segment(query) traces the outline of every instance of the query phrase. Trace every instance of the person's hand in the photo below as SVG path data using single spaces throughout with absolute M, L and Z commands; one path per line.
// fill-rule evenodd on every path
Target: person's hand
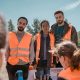
M 41 58 L 36 58 L 36 64 L 38 64 L 38 62 L 40 59 Z
M 36 64 L 33 66 L 35 70 L 37 68 L 37 64 Z
M 32 65 L 29 65 L 29 70 L 33 70 L 34 69 Z
M 52 63 L 51 66 L 51 68 L 55 68 L 55 64 Z

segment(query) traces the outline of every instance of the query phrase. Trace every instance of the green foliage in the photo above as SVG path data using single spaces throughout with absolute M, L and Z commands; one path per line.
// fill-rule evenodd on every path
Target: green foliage
M 68 24 L 68 20 L 66 19 L 65 20 Z
M 29 25 L 28 24 L 27 29 L 26 31 L 32 34 L 34 34 L 32 27 Z
M 78 33 L 78 46 L 80 46 L 80 30 Z
M 14 31 L 15 29 L 14 25 L 13 24 L 11 18 L 8 23 L 8 30 L 10 31 Z
M 34 19 L 32 26 L 29 26 L 28 24 L 27 28 L 27 32 L 29 32 L 34 35 L 38 32 L 40 31 L 40 21 L 38 19 Z

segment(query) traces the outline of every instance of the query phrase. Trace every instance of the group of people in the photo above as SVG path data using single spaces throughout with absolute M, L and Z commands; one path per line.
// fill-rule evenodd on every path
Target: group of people
M 9 79 L 10 80 L 15 80 L 16 76 L 16 72 L 19 70 L 22 70 L 23 72 L 23 79 L 26 80 L 27 80 L 28 76 L 28 72 L 31 67 L 35 68 L 35 66 L 37 71 L 36 74 L 36 79 L 39 80 L 49 80 L 50 78 L 50 68 L 53 67 L 62 67 L 63 65 L 64 70 L 61 71 L 58 76 L 58 80 L 80 80 L 80 77 L 78 76 L 80 73 L 80 51 L 77 47 L 78 41 L 77 32 L 75 28 L 70 24 L 65 21 L 64 13 L 61 11 L 56 11 L 54 14 L 56 21 L 56 23 L 51 26 L 51 30 L 50 27 L 48 20 L 43 20 L 40 24 L 40 26 L 41 30 L 33 36 L 29 33 L 24 31 L 28 23 L 28 21 L 26 17 L 20 17 L 17 22 L 17 31 L 9 32 L 8 33 L 7 47 L 6 56 L 6 61 L 7 63 L 6 68 L 8 73 Z M 3 31 L 3 35 L 0 30 L 0 49 L 4 47 L 6 43 L 6 35 Z M 0 27 L 6 26 L 5 25 L 1 17 L 0 16 Z M 4 25 L 2 26 L 1 25 L 2 23 Z

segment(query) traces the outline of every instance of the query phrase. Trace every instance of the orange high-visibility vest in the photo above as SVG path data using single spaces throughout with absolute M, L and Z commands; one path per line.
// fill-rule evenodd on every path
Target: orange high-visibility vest
M 72 25 L 69 25 L 70 30 L 69 28 L 69 30 L 62 39 L 63 40 L 71 40 L 71 37 Z
M 10 51 L 10 55 L 8 59 L 8 61 L 10 64 L 15 65 L 19 62 L 19 58 L 20 59 L 25 62 L 28 63 L 29 61 L 29 49 L 32 36 L 31 34 L 27 33 L 25 33 L 21 41 L 19 42 L 15 33 L 14 32 L 10 32 L 9 35 L 9 43 Z
M 80 80 L 80 70 L 73 70 L 72 72 L 70 68 L 65 69 L 67 70 L 62 70 L 59 74 L 58 76 L 63 78 L 67 80 Z
M 36 34 L 37 47 L 36 48 L 36 60 L 38 61 L 39 60 L 39 56 L 40 46 L 41 42 L 40 44 L 40 38 L 41 36 L 39 32 L 38 34 Z M 50 48 L 53 49 L 54 47 L 54 40 L 55 42 L 54 35 L 51 33 L 49 33 L 50 39 Z

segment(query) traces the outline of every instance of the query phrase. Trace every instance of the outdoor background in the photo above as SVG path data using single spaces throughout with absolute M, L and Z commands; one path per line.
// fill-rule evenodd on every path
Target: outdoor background
M 6 19 L 8 27 L 10 31 L 12 30 L 16 30 L 17 28 L 16 29 L 17 25 L 17 19 L 22 16 L 23 16 L 27 17 L 29 22 L 28 25 L 28 30 L 26 31 L 32 32 L 30 33 L 34 34 L 39 30 L 39 26 L 37 30 L 37 28 L 38 24 L 43 20 L 45 19 L 49 21 L 50 25 L 50 26 L 55 23 L 54 12 L 57 10 L 63 10 L 64 14 L 65 14 L 65 18 L 67 22 L 73 24 L 71 25 L 75 26 L 76 29 L 78 33 L 78 35 L 80 34 L 79 30 L 80 31 L 79 25 L 80 27 L 80 0 L 0 0 L 0 13 L 4 15 Z M 78 37 L 80 38 L 80 36 Z M 78 40 L 80 41 L 80 39 Z
M 34 35 L 37 31 L 38 33 L 39 27 L 39 23 L 43 20 L 45 19 L 49 21 L 50 25 L 50 26 L 55 23 L 54 12 L 57 10 L 63 10 L 63 11 L 65 15 L 65 19 L 67 22 L 72 24 L 76 29 L 78 33 L 78 41 L 80 46 L 80 0 L 0 0 L 0 13 L 6 18 L 7 24 L 9 31 L 15 31 L 17 28 L 17 19 L 22 16 L 23 16 L 27 17 L 28 21 L 28 26 L 26 30 L 27 31 L 33 34 Z M 1 74 L 4 76 L 4 73 Z

